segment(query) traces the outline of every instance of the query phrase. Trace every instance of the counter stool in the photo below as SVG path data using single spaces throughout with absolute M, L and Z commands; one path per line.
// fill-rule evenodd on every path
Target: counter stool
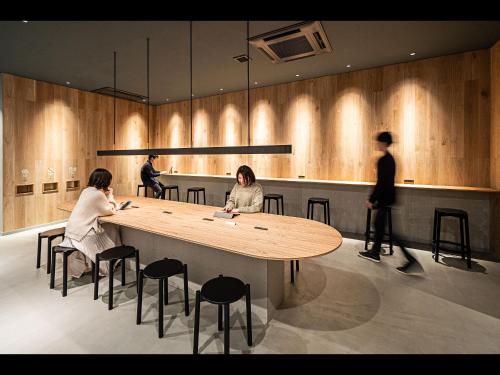
M 202 192 L 203 192 L 203 199 L 204 205 L 206 204 L 205 195 L 205 188 L 203 187 L 192 187 L 187 189 L 187 201 L 189 204 L 189 199 L 191 191 L 193 194 L 193 203 L 198 204 L 199 202 L 199 193 Z
M 140 265 L 139 260 L 139 251 L 131 246 L 117 246 L 96 254 L 96 258 L 94 276 L 94 300 L 97 300 L 98 296 L 99 280 L 99 269 L 100 261 L 109 261 L 109 293 L 108 310 L 113 309 L 113 287 L 114 265 L 117 260 L 121 260 L 121 285 L 125 286 L 125 259 L 135 257 L 136 269 L 136 277 L 138 281 Z
M 54 246 L 52 250 L 51 255 L 52 259 L 51 264 L 50 289 L 54 289 L 55 285 L 55 277 L 56 259 L 56 255 L 61 252 L 63 256 L 63 287 L 62 296 L 65 297 L 67 296 L 67 268 L 68 258 L 73 252 L 78 251 L 76 248 L 60 246 Z M 92 281 L 95 281 L 95 271 L 94 264 L 92 261 Z
M 383 208 L 388 210 L 387 211 L 388 233 L 384 232 L 384 237 L 387 237 L 388 239 L 390 251 L 390 255 L 393 255 L 393 248 L 392 225 L 392 209 L 389 205 L 388 207 Z M 368 244 L 374 237 L 370 236 L 376 232 L 371 230 L 371 214 L 372 210 L 368 208 L 367 211 L 367 215 L 365 233 L 365 244 L 364 249 L 367 250 L 368 248 Z
M 230 196 L 231 191 L 226 191 L 225 196 L 225 203 L 223 204 L 227 204 L 227 202 Z
M 147 186 L 146 186 L 142 184 L 138 184 L 137 187 L 136 197 L 137 196 L 139 196 L 140 188 L 144 188 L 144 197 L 147 197 Z
M 277 214 L 280 214 L 280 201 L 281 203 L 281 215 L 284 215 L 284 211 L 283 196 L 282 194 L 265 194 L 264 197 L 262 212 L 265 212 L 266 202 L 268 203 L 267 208 L 267 213 L 270 213 L 270 209 L 271 201 L 272 200 L 276 201 L 276 206 Z
M 468 213 L 464 210 L 449 208 L 435 208 L 434 218 L 432 247 L 433 257 L 437 263 L 439 259 L 440 244 L 444 243 L 460 246 L 462 259 L 465 259 L 465 255 L 467 251 L 467 267 L 471 269 L 471 252 L 469 232 Z M 440 239 L 441 225 L 441 218 L 446 216 L 451 217 L 455 217 L 459 219 L 460 229 L 460 243 L 442 240 Z M 446 249 L 444 251 L 455 252 L 451 250 Z M 465 231 L 465 244 L 464 241 L 464 229 Z
M 218 305 L 218 330 L 222 332 L 222 322 L 224 322 L 224 354 L 229 354 L 230 341 L 229 312 L 230 304 L 236 301 L 246 295 L 247 333 L 247 344 L 252 347 L 251 307 L 250 290 L 250 284 L 245 284 L 240 280 L 233 277 L 225 277 L 219 274 L 219 277 L 210 280 L 204 283 L 200 291 L 196 291 L 195 317 L 194 336 L 193 354 L 198 354 L 199 325 L 200 321 L 200 305 L 201 301 L 206 301 L 210 303 Z M 222 319 L 222 308 L 224 308 L 224 319 Z
M 189 316 L 188 276 L 187 266 L 180 261 L 175 259 L 164 258 L 163 260 L 156 261 L 146 266 L 144 270 L 139 270 L 138 283 L 137 322 L 137 325 L 141 324 L 142 302 L 144 278 L 157 279 L 159 282 L 159 299 L 158 306 L 159 318 L 158 322 L 159 334 L 159 338 L 163 338 L 163 304 L 168 305 L 168 277 L 183 273 L 184 282 L 184 294 L 185 316 Z
M 64 237 L 65 227 L 57 228 L 38 233 L 38 241 L 37 252 L 36 269 L 40 268 L 41 248 L 42 243 L 42 239 L 47 238 L 48 245 L 47 248 L 47 267 L 46 271 L 48 275 L 51 271 L 51 251 L 52 247 L 51 245 L 52 241 L 58 237 Z
M 179 190 L 178 185 L 166 185 L 162 186 L 162 191 L 161 198 L 165 200 L 166 192 L 167 189 L 169 194 L 168 193 L 169 198 L 167 199 L 171 200 L 171 194 L 172 190 L 176 190 L 177 196 L 177 201 L 179 201 Z

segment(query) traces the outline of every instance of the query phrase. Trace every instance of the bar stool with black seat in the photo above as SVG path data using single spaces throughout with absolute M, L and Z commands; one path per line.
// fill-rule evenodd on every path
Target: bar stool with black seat
M 193 193 L 193 203 L 198 204 L 199 202 L 199 193 L 202 192 L 203 192 L 203 202 L 204 206 L 206 204 L 205 189 L 204 187 L 192 187 L 187 189 L 187 201 L 189 204 L 190 193 Z
M 230 196 L 231 191 L 226 191 L 225 196 L 225 203 L 223 204 L 227 204 L 227 202 Z
M 266 203 L 267 201 L 267 213 L 270 213 L 271 200 L 275 201 L 276 203 L 276 211 L 278 215 L 281 213 L 281 215 L 284 215 L 284 211 L 283 196 L 282 194 L 265 194 L 264 196 L 262 212 L 265 212 Z M 280 209 L 280 202 L 281 204 L 281 211 Z
M 387 238 L 387 242 L 389 242 L 390 255 L 393 255 L 393 248 L 392 225 L 392 207 L 388 206 L 382 209 L 387 209 L 387 221 L 388 233 L 384 231 L 384 237 Z M 371 216 L 372 210 L 368 208 L 367 211 L 367 215 L 365 233 L 365 244 L 364 249 L 367 250 L 368 248 L 368 243 L 373 239 L 372 235 L 376 232 L 371 230 Z
M 38 233 L 38 241 L 37 252 L 36 269 L 40 268 L 41 252 L 42 239 L 47 238 L 47 267 L 46 271 L 48 275 L 51 271 L 51 258 L 52 241 L 59 237 L 64 237 L 65 227 L 57 228 Z
M 159 338 L 163 338 L 163 304 L 168 305 L 168 277 L 183 273 L 184 285 L 184 294 L 185 316 L 189 316 L 188 274 L 187 265 L 176 259 L 171 259 L 165 258 L 162 260 L 156 261 L 146 266 L 144 270 L 139 270 L 138 285 L 137 320 L 137 325 L 141 324 L 143 288 L 144 278 L 157 279 L 159 282 L 159 298 L 158 307 L 159 317 L 158 322 L 159 334 Z
M 67 296 L 67 276 L 68 262 L 68 258 L 73 252 L 78 251 L 76 248 L 60 246 L 54 246 L 51 253 L 52 260 L 51 261 L 50 289 L 54 289 L 55 285 L 55 277 L 56 259 L 56 255 L 60 253 L 63 255 L 63 285 L 62 296 L 65 297 Z M 92 268 L 92 281 L 95 282 L 95 268 L 93 266 Z M 95 265 L 92 261 L 92 266 Z
M 178 185 L 166 185 L 162 186 L 162 191 L 161 198 L 165 200 L 166 194 L 167 189 L 169 194 L 168 193 L 169 198 L 167 199 L 171 200 L 171 194 L 172 190 L 175 190 L 177 194 L 177 201 L 179 201 L 179 189 Z
M 138 184 L 137 187 L 136 197 L 137 196 L 139 196 L 140 188 L 144 188 L 144 197 L 147 197 L 147 186 L 146 186 L 142 184 Z
M 462 259 L 467 255 L 467 267 L 471 269 L 471 252 L 469 230 L 468 213 L 464 210 L 449 208 L 435 208 L 434 218 L 432 247 L 433 257 L 437 263 L 439 260 L 439 251 L 444 249 L 440 247 L 442 243 L 460 246 Z M 455 217 L 459 219 L 460 231 L 460 243 L 449 241 L 441 240 L 441 217 Z M 455 251 L 446 248 L 445 251 L 454 253 Z M 465 243 L 464 240 L 464 230 L 465 232 Z
M 223 330 L 222 326 L 224 322 L 224 354 L 229 354 L 230 340 L 230 316 L 229 312 L 230 304 L 236 302 L 244 296 L 246 297 L 247 333 L 247 344 L 252 347 L 251 305 L 250 288 L 249 284 L 245 284 L 240 280 L 236 278 L 219 275 L 219 277 L 210 280 L 204 283 L 200 291 L 196 291 L 195 316 L 193 354 L 198 354 L 199 329 L 200 317 L 200 303 L 203 301 L 218 305 L 218 330 L 221 331 Z M 222 311 L 224 308 L 224 320 L 222 317 Z
M 101 261 L 109 261 L 109 295 L 108 308 L 110 311 L 113 307 L 113 286 L 114 266 L 116 261 L 121 260 L 121 285 L 125 286 L 125 259 L 135 257 L 136 275 L 136 280 L 138 280 L 140 266 L 139 259 L 139 251 L 133 247 L 124 245 L 120 246 L 117 246 L 96 254 L 96 258 L 94 275 L 94 300 L 98 300 L 99 276 L 99 267 Z

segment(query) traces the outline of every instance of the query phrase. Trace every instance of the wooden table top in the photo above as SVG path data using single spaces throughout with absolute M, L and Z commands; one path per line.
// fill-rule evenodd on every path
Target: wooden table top
M 101 217 L 100 221 L 119 225 L 210 247 L 251 257 L 270 260 L 288 260 L 308 258 L 324 255 L 337 249 L 342 244 L 342 236 L 336 229 L 320 222 L 301 218 L 263 213 L 241 214 L 231 219 L 213 218 L 214 211 L 220 211 L 221 207 L 208 206 L 174 201 L 132 196 L 115 196 L 117 202 L 131 200 L 134 207 L 119 211 L 114 215 Z M 67 211 L 71 211 L 77 201 L 73 201 L 59 204 L 58 208 Z M 255 226 L 267 228 L 267 230 L 256 229 Z M 213 219 L 213 221 L 203 220 L 204 218 Z
M 269 181 L 284 182 L 305 183 L 320 184 L 339 185 L 362 186 L 374 186 L 375 182 L 350 181 L 332 180 L 326 180 L 298 178 L 281 178 L 256 176 L 257 181 Z M 408 184 L 396 183 L 395 186 L 400 188 L 417 189 L 428 189 L 432 190 L 455 191 L 477 192 L 486 193 L 498 193 L 500 190 L 491 188 L 481 187 L 460 186 L 442 185 Z M 219 175 L 197 174 L 169 173 L 162 171 L 161 175 L 167 177 L 171 176 L 174 177 L 199 177 L 221 179 L 226 179 L 236 181 L 234 175 L 229 176 L 227 175 Z

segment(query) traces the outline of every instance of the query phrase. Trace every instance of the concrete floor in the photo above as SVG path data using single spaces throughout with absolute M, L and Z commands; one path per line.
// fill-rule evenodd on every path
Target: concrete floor
M 344 239 L 343 245 L 336 251 L 324 257 L 302 261 L 294 287 L 287 283 L 285 300 L 274 319 L 266 326 L 253 314 L 254 347 L 249 348 L 246 344 L 244 303 L 231 309 L 231 353 L 500 353 L 500 263 L 474 259 L 472 271 L 468 271 L 463 260 L 447 254 L 436 264 L 427 250 L 411 250 L 422 266 L 411 276 L 399 274 L 394 269 L 404 261 L 397 248 L 393 256 L 383 256 L 379 265 L 360 258 L 356 255 L 364 246 L 360 240 Z M 0 353 L 192 353 L 194 312 L 194 285 L 190 286 L 191 316 L 184 316 L 181 290 L 171 285 L 169 295 L 170 305 L 165 307 L 165 338 L 157 338 L 157 283 L 146 283 L 143 304 L 143 323 L 139 327 L 135 323 L 136 305 L 135 276 L 129 271 L 127 286 L 121 287 L 117 278 L 114 300 L 116 308 L 107 311 L 107 278 L 102 281 L 99 300 L 93 301 L 93 287 L 89 275 L 69 283 L 68 297 L 61 296 L 61 272 L 58 268 L 55 291 L 49 289 L 49 278 L 45 270 L 45 249 L 42 253 L 42 268 L 35 270 L 36 233 L 49 227 L 0 237 Z M 200 332 L 200 353 L 223 353 L 223 334 L 217 332 L 217 311 L 214 305 L 202 302 Z M 289 280 L 289 268 L 287 264 L 285 278 Z

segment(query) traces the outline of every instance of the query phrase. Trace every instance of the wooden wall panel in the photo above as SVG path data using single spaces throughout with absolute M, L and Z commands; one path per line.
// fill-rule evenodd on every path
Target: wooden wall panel
M 223 156 L 203 156 L 185 157 L 184 163 L 177 168 L 181 173 L 225 174 L 230 167 L 232 174 L 239 163 L 248 163 L 257 175 L 273 177 L 296 177 L 303 174 L 306 178 L 363 181 L 375 181 L 375 162 L 378 156 L 373 138 L 379 131 L 390 130 L 395 136 L 396 142 L 393 146 L 393 152 L 398 163 L 397 183 L 410 178 L 419 184 L 490 187 L 490 150 L 488 137 L 490 132 L 490 51 L 486 49 L 459 54 L 305 80 L 279 85 L 250 89 L 251 130 L 251 145 L 289 143 L 293 145 L 293 155 L 275 155 Z M 235 144 L 235 139 L 240 139 L 241 144 L 246 144 L 246 91 L 242 91 L 193 100 L 193 146 L 219 146 Z M 169 142 L 157 146 L 189 143 L 189 132 L 173 134 L 169 116 L 180 107 L 189 108 L 189 101 L 156 106 L 155 132 Z M 238 119 L 232 138 L 223 136 L 228 122 L 223 110 L 229 106 L 237 111 L 230 116 Z M 189 111 L 184 111 L 178 121 L 189 124 Z
M 64 219 L 69 215 L 56 208 L 59 202 L 73 200 L 78 197 L 80 190 L 66 191 L 66 181 L 79 179 L 81 188 L 86 186 L 90 174 L 97 166 L 109 169 L 114 176 L 112 185 L 117 194 L 135 194 L 137 185 L 140 181 L 140 167 L 144 161 L 145 157 L 96 157 L 97 149 L 113 149 L 113 98 L 66 87 L 5 74 L 3 83 L 4 97 L 4 217 L 3 232 Z M 147 148 L 147 114 L 145 105 L 117 99 L 116 148 Z M 15 196 L 15 184 L 34 183 L 34 195 Z M 58 192 L 43 194 L 41 185 L 45 182 L 58 182 Z M 30 173 L 26 181 L 21 174 L 21 169 L 27 169 Z M 74 170 L 69 168 L 76 168 L 75 177 L 71 176 Z M 49 167 L 53 173 L 49 173 Z

